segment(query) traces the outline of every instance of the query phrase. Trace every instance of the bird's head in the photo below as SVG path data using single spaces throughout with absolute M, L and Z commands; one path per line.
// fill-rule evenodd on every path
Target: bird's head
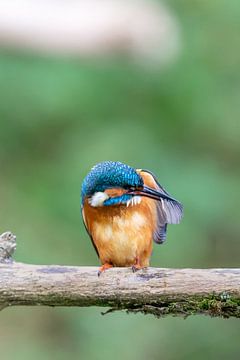
M 134 194 L 127 194 L 134 189 L 143 189 L 143 180 L 136 170 L 129 166 L 120 162 L 106 161 L 94 166 L 85 178 L 82 185 L 82 189 L 81 193 L 82 197 L 82 204 L 87 197 L 90 204 L 95 207 L 102 206 L 125 204 L 132 200 Z
M 94 207 L 105 206 L 120 205 L 124 204 L 128 206 L 130 204 L 134 205 L 140 203 L 142 196 L 148 197 L 160 201 L 166 200 L 170 205 L 175 203 L 181 205 L 164 190 L 159 184 L 158 189 L 155 189 L 145 184 L 141 174 L 145 170 L 136 170 L 129 166 L 120 162 L 105 161 L 100 163 L 93 167 L 83 181 L 81 194 L 82 196 L 82 206 L 87 198 L 90 205 Z

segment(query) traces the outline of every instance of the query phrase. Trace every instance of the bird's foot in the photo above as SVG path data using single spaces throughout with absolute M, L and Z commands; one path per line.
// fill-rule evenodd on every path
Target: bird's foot
M 138 257 L 137 256 L 136 261 L 134 265 L 132 265 L 132 270 L 134 273 L 139 270 L 143 268 L 140 263 L 140 261 Z
M 103 264 L 99 269 L 98 272 L 98 277 L 106 270 L 113 267 L 113 265 L 108 263 Z
M 132 268 L 132 272 L 134 273 L 139 270 L 143 268 L 142 266 L 135 264 L 137 265 L 133 265 Z

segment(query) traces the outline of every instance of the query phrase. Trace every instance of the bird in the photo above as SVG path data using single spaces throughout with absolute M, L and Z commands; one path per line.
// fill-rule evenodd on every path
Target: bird
M 118 161 L 104 161 L 95 165 L 86 176 L 83 181 L 81 191 L 81 209 L 84 225 L 100 260 L 101 265 L 98 272 L 99 275 L 106 270 L 113 267 L 131 267 L 133 272 L 149 266 L 150 258 L 152 253 L 153 243 L 161 244 L 165 242 L 166 238 L 168 224 L 179 224 L 183 215 L 183 207 L 181 203 L 175 199 L 161 186 L 156 177 L 151 171 L 142 169 L 136 169 Z

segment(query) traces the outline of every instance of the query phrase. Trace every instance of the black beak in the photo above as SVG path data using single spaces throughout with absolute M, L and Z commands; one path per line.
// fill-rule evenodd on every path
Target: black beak
M 144 184 L 143 188 L 130 190 L 128 193 L 128 194 L 135 195 L 145 196 L 156 200 L 166 199 L 170 201 L 177 201 L 177 200 L 162 192 L 151 188 L 145 185 Z

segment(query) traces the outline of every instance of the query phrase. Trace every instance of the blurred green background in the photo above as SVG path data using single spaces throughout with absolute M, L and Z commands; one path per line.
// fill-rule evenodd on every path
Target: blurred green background
M 182 40 L 182 53 L 176 61 L 162 70 L 155 65 L 152 69 L 135 64 L 125 59 L 80 60 L 54 57 L 41 57 L 3 49 L 0 55 L 0 182 L 0 232 L 11 230 L 17 235 L 17 249 L 15 259 L 22 262 L 42 264 L 98 265 L 98 260 L 80 218 L 80 188 L 82 180 L 92 166 L 101 160 L 118 160 L 137 168 L 147 168 L 153 171 L 166 189 L 184 204 L 185 216 L 180 226 L 169 226 L 167 242 L 162 246 L 154 246 L 152 266 L 166 267 L 239 267 L 240 197 L 239 193 L 240 175 L 239 159 L 240 155 L 240 70 L 240 2 L 235 0 L 197 1 L 169 0 L 167 4 L 179 21 Z M 239 320 L 231 319 L 226 320 L 196 316 L 185 320 L 169 317 L 158 320 L 151 317 L 118 313 L 101 316 L 101 308 L 32 308 L 21 307 L 5 309 L 0 315 L 0 342 L 2 359 L 139 359 L 240 359 L 239 331 Z

